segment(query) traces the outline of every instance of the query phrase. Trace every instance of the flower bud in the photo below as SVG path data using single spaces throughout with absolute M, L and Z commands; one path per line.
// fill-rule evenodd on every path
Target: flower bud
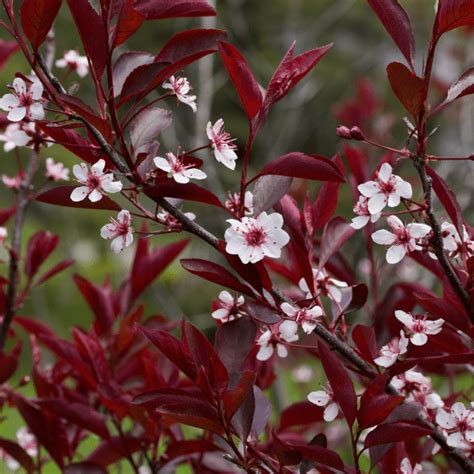
M 349 128 L 345 126 L 339 126 L 336 130 L 336 132 L 337 136 L 343 139 L 347 139 L 348 140 L 352 139 L 351 134 L 351 132 Z
M 360 141 L 366 140 L 362 132 L 359 127 L 352 127 L 350 130 L 350 135 L 352 139 Z

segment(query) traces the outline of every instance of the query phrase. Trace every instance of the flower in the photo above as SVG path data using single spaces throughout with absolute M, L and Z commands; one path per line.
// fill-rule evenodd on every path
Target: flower
M 31 457 L 36 457 L 38 453 L 38 447 L 36 439 L 32 433 L 25 427 L 21 427 L 17 432 L 16 435 L 18 443 Z
M 235 151 L 237 147 L 232 142 L 236 139 L 232 139 L 229 133 L 224 131 L 224 120 L 219 118 L 213 126 L 211 122 L 208 122 L 206 131 L 208 137 L 211 142 L 211 146 L 214 152 L 215 159 L 219 162 L 225 165 L 228 169 L 235 170 L 237 157 Z
M 31 137 L 24 131 L 23 126 L 27 124 L 16 123 L 8 125 L 5 129 L 4 133 L 0 135 L 0 141 L 4 142 L 4 146 L 3 148 L 6 153 L 18 147 L 26 146 L 31 139 Z
M 429 321 L 425 315 L 415 315 L 400 310 L 396 310 L 395 313 L 396 318 L 406 327 L 410 336 L 410 340 L 414 345 L 419 346 L 426 344 L 429 335 L 434 335 L 440 332 L 444 323 L 444 319 L 438 319 L 434 321 Z
M 228 196 L 225 202 L 225 207 L 230 211 L 235 214 L 239 212 L 241 203 L 240 196 L 240 192 L 234 193 L 228 192 Z M 253 195 L 250 191 L 246 191 L 244 199 L 244 216 L 251 216 L 254 210 L 253 207 Z
M 1 178 L 3 183 L 7 188 L 11 189 L 18 190 L 22 182 L 23 178 L 23 174 L 21 171 L 18 175 L 11 177 L 12 176 L 2 175 Z
M 116 193 L 122 191 L 122 183 L 119 181 L 113 181 L 114 177 L 113 173 L 104 173 L 105 164 L 105 160 L 101 159 L 89 168 L 86 164 L 82 163 L 78 165 L 73 165 L 73 173 L 79 183 L 83 184 L 83 186 L 77 187 L 71 193 L 71 200 L 78 203 L 88 197 L 91 202 L 96 202 L 100 200 L 105 193 Z
M 191 107 L 194 113 L 197 111 L 196 99 L 196 95 L 188 95 L 192 88 L 187 78 L 183 77 L 179 77 L 171 76 L 168 80 L 163 83 L 162 86 L 165 89 L 171 90 L 174 95 L 176 95 L 177 99 L 181 102 Z
M 56 60 L 55 65 L 59 68 L 64 68 L 68 67 L 72 70 L 76 71 L 79 77 L 84 78 L 88 73 L 89 69 L 89 65 L 87 57 L 80 55 L 77 51 L 73 50 L 65 51 L 63 58 Z
M 409 458 L 405 457 L 402 461 L 400 465 L 400 473 L 403 474 L 418 474 L 422 472 L 422 467 L 420 464 L 416 464 L 413 468 L 409 459 Z
M 341 302 L 342 297 L 341 291 L 338 289 L 348 287 L 347 283 L 328 276 L 324 269 L 313 269 L 313 273 L 314 285 L 316 294 L 320 292 L 337 302 Z M 303 277 L 299 282 L 299 288 L 306 293 L 306 298 L 309 299 L 313 297 L 312 291 L 308 287 L 306 280 Z
M 474 443 L 474 410 L 468 408 L 466 409 L 463 403 L 459 402 L 453 405 L 449 411 L 444 408 L 439 410 L 436 417 L 436 422 L 444 429 L 448 432 L 447 443 L 451 447 L 464 449 L 470 443 Z
M 391 367 L 397 360 L 399 356 L 404 354 L 407 352 L 408 344 L 408 340 L 405 335 L 403 331 L 400 331 L 400 338 L 394 338 L 386 345 L 381 348 L 380 352 L 380 356 L 373 361 L 380 366 L 386 368 Z
M 8 232 L 6 228 L 0 226 L 0 245 L 4 245 L 3 244 L 8 235 Z
M 282 228 L 284 222 L 282 216 L 278 213 L 267 214 L 266 212 L 262 212 L 257 218 L 247 217 L 243 217 L 242 220 L 228 219 L 230 226 L 226 231 L 224 236 L 226 243 L 226 252 L 233 255 L 238 255 L 241 260 L 244 264 L 251 263 L 255 263 L 261 260 L 266 256 L 272 258 L 279 258 L 281 255 L 281 250 L 289 241 L 289 236 Z
M 392 168 L 388 163 L 384 163 L 376 173 L 374 181 L 369 181 L 358 186 L 358 189 L 362 195 L 368 198 L 368 211 L 372 214 L 376 214 L 382 211 L 386 206 L 395 207 L 399 205 L 401 198 L 410 199 L 412 196 L 412 188 L 410 184 L 397 175 L 392 174 Z
M 134 230 L 131 226 L 131 216 L 129 210 L 120 210 L 116 219 L 110 218 L 110 223 L 103 226 L 100 232 L 101 237 L 107 240 L 112 240 L 111 247 L 112 251 L 117 254 L 133 243 L 133 234 Z
M 463 238 L 461 239 L 458 231 L 454 225 L 444 221 L 441 225 L 441 230 L 443 241 L 443 248 L 448 251 L 451 258 L 453 258 L 459 255 L 465 255 L 469 257 L 474 255 L 474 241 L 470 239 L 469 235 L 465 226 L 463 224 Z
M 431 231 L 431 227 L 425 224 L 417 223 L 411 223 L 405 226 L 399 218 L 393 215 L 388 217 L 387 221 L 393 232 L 384 229 L 376 231 L 372 235 L 372 239 L 375 243 L 383 245 L 389 245 L 390 247 L 387 252 L 386 257 L 386 261 L 390 264 L 394 264 L 400 262 L 407 253 L 416 250 L 421 250 L 422 248 L 416 241 L 427 236 Z
M 177 231 L 182 231 L 182 224 L 176 218 L 166 211 L 163 210 L 157 213 L 157 218 L 161 224 L 167 227 L 170 232 Z M 195 214 L 191 212 L 185 212 L 184 214 L 189 220 L 193 221 L 197 218 Z
M 334 394 L 332 389 L 329 384 L 328 384 L 326 389 L 321 390 L 312 392 L 308 394 L 307 399 L 312 403 L 318 406 L 322 407 L 326 407 L 323 414 L 323 417 L 326 422 L 330 422 L 334 420 L 338 416 L 339 410 L 338 404 L 334 401 Z
M 353 210 L 358 215 L 352 219 L 351 227 L 358 230 L 366 226 L 370 222 L 374 223 L 378 221 L 382 213 L 378 213 L 370 214 L 368 207 L 368 199 L 364 196 L 360 196 L 358 201 Z
M 20 78 L 16 78 L 13 82 L 13 93 L 5 94 L 0 100 L 0 108 L 8 112 L 7 119 L 13 122 L 20 122 L 26 117 L 31 120 L 42 120 L 44 117 L 44 109 L 40 102 L 43 92 L 43 85 L 39 80 L 35 80 L 30 84 L 26 85 L 25 81 Z
M 232 296 L 229 292 L 224 290 L 220 292 L 218 302 L 218 309 L 212 312 L 212 316 L 213 318 L 222 322 L 226 322 L 231 321 L 241 316 L 243 314 L 240 310 L 245 301 L 242 295 L 236 297 Z
M 184 184 L 188 183 L 192 179 L 202 180 L 207 177 L 206 173 L 194 167 L 194 165 L 186 165 L 181 157 L 177 157 L 172 153 L 166 153 L 166 158 L 158 157 L 153 158 L 156 167 L 164 171 L 178 183 Z
M 278 330 L 280 336 L 276 336 L 270 329 L 263 332 L 257 341 L 257 345 L 260 346 L 256 358 L 261 361 L 267 361 L 273 354 L 275 348 L 280 358 L 286 358 L 288 354 L 288 350 L 284 344 L 282 344 L 282 340 L 288 342 L 293 342 L 298 340 L 298 336 L 290 331 L 289 335 L 285 330 L 285 328 L 284 327 L 282 332 L 281 324 Z
M 311 334 L 316 326 L 318 318 L 322 316 L 323 312 L 320 306 L 314 306 L 310 308 L 301 308 L 303 309 L 296 308 L 288 303 L 285 302 L 280 306 L 284 313 L 292 319 L 291 321 L 286 321 L 282 324 L 289 323 L 296 323 L 297 325 L 301 324 L 303 331 L 307 334 Z
M 58 181 L 62 180 L 67 181 L 69 180 L 69 169 L 65 168 L 64 164 L 59 162 L 55 162 L 52 158 L 46 158 L 46 176 L 54 181 Z

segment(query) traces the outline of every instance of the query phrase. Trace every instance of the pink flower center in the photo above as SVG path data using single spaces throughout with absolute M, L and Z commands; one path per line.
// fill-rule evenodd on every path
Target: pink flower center
M 382 192 L 387 195 L 388 195 L 396 191 L 396 183 L 393 177 L 392 177 L 387 181 L 389 182 L 384 182 L 380 181 L 379 183 L 379 187 Z
M 128 222 L 121 222 L 117 220 L 113 219 L 111 219 L 111 220 L 115 227 L 115 231 L 118 237 L 119 236 L 125 236 L 128 234 L 129 230 L 129 226 Z
M 28 93 L 23 93 L 18 96 L 18 97 L 21 106 L 26 107 L 31 106 L 33 103 L 34 102 L 31 95 Z
M 414 319 L 414 321 L 411 329 L 412 329 L 413 332 L 422 333 L 424 333 L 426 329 L 426 326 L 423 319 Z
M 245 237 L 246 241 L 249 246 L 259 246 L 263 244 L 265 242 L 266 238 L 266 234 L 264 230 L 260 227 L 253 226 L 246 232 Z
M 100 188 L 101 184 L 101 181 L 99 177 L 91 173 L 90 172 L 87 178 L 87 185 L 89 189 L 95 189 Z

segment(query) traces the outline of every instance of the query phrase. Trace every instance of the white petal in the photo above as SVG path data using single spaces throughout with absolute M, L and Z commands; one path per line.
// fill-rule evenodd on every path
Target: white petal
M 99 159 L 93 166 L 92 164 L 91 170 L 94 175 L 98 177 L 102 176 L 104 172 L 105 164 L 106 164 L 104 159 Z
M 298 330 L 298 324 L 294 321 L 286 320 L 281 323 L 279 327 L 279 331 L 283 339 L 290 341 L 294 338 Z
M 78 164 L 74 165 L 72 170 L 74 174 L 78 181 L 85 183 L 87 180 L 89 171 L 87 167 L 84 163 L 80 163 L 82 164 Z
M 445 429 L 451 429 L 455 428 L 456 424 L 454 419 L 452 415 L 442 408 L 441 410 L 439 410 L 436 416 L 436 421 L 438 425 Z
M 262 345 L 259 350 L 256 356 L 257 359 L 261 361 L 265 361 L 267 360 L 272 356 L 273 352 L 273 346 L 269 344 L 267 345 Z
M 18 97 L 12 94 L 6 94 L 1 98 L 0 99 L 0 108 L 5 111 L 10 111 L 11 109 L 19 107 L 20 103 Z
M 125 247 L 125 243 L 124 236 L 117 236 L 111 243 L 111 248 L 113 252 L 117 254 L 121 252 Z
M 41 120 L 43 119 L 45 114 L 43 106 L 39 103 L 35 103 L 30 106 L 29 110 L 30 116 L 32 120 Z
M 339 410 L 338 406 L 336 403 L 332 403 L 328 405 L 324 411 L 323 417 L 326 422 L 330 422 L 337 418 L 337 417 Z
M 397 207 L 400 203 L 400 196 L 395 192 L 390 194 L 388 198 L 388 206 L 391 207 Z
M 70 197 L 73 202 L 79 202 L 85 199 L 87 196 L 89 192 L 89 188 L 84 186 L 79 186 L 81 187 L 76 187 L 72 192 Z
M 281 344 L 277 344 L 277 353 L 280 358 L 285 358 L 288 356 L 288 352 L 287 347 Z
M 406 228 L 405 227 L 403 223 L 397 216 L 393 215 L 392 215 L 387 218 L 387 222 L 391 228 L 397 231 L 402 231 Z
M 101 237 L 104 239 L 109 240 L 113 238 L 117 235 L 116 228 L 117 227 L 113 224 L 106 224 L 101 228 L 100 233 Z
M 97 202 L 101 200 L 102 198 L 102 194 L 96 189 L 95 189 L 91 191 L 88 197 L 91 202 Z
M 387 263 L 391 264 L 395 264 L 401 261 L 406 254 L 406 250 L 404 246 L 402 245 L 394 245 L 389 248 L 386 255 L 386 259 Z
M 410 235 L 415 238 L 422 238 L 424 237 L 431 232 L 431 227 L 425 224 L 417 223 L 412 223 L 407 226 Z
M 18 95 L 21 95 L 26 94 L 27 90 L 27 88 L 25 82 L 22 78 L 15 78 L 13 82 L 13 87 L 15 91 Z
M 410 338 L 410 341 L 416 346 L 420 346 L 425 345 L 428 340 L 428 336 L 427 338 L 426 334 L 417 332 L 418 333 L 414 333 Z
M 318 406 L 326 406 L 329 402 L 331 398 L 327 392 L 323 390 L 318 390 L 320 391 L 314 391 L 308 394 L 307 399 L 312 403 Z
M 376 214 L 381 212 L 387 204 L 387 198 L 384 194 L 380 193 L 376 194 L 368 200 L 368 209 L 371 215 L 372 214 Z
M 41 81 L 37 80 L 38 81 L 35 81 L 31 84 L 30 89 L 31 96 L 34 100 L 38 101 L 42 97 L 43 91 L 44 90 Z
M 174 173 L 172 177 L 176 182 L 181 184 L 185 184 L 189 183 L 190 179 L 185 175 L 181 172 L 177 172 L 179 173 Z
M 227 309 L 223 308 L 220 308 L 212 312 L 211 316 L 215 319 L 220 320 L 227 318 L 229 316 L 229 312 Z
M 408 328 L 411 328 L 413 324 L 413 318 L 410 314 L 405 312 L 401 310 L 397 310 L 396 312 L 395 310 L 395 317 L 403 324 Z
M 354 229 L 358 230 L 366 226 L 370 219 L 370 216 L 357 216 L 352 219 L 351 227 Z
M 390 245 L 395 242 L 396 238 L 396 236 L 392 233 L 387 230 L 383 229 L 375 232 L 371 235 L 372 240 L 376 243 L 378 244 L 385 245 Z
M 396 184 L 397 189 L 397 193 L 402 197 L 406 199 L 411 199 L 412 195 L 412 188 L 411 184 L 399 178 L 398 180 L 397 178 L 397 186 Z
M 297 312 L 297 311 L 293 306 L 286 302 L 283 302 L 281 306 L 282 311 L 289 316 L 294 316 Z
M 378 171 L 377 176 L 379 180 L 385 183 L 388 182 L 392 174 L 392 169 L 391 165 L 387 163 L 383 163 Z
M 370 181 L 359 185 L 358 188 L 359 192 L 364 196 L 368 197 L 369 198 L 376 195 L 376 194 L 380 193 L 380 189 L 376 182 L 374 181 Z
M 187 177 L 191 179 L 195 179 L 200 180 L 206 179 L 207 177 L 206 173 L 196 168 L 192 168 L 184 170 L 183 174 Z
M 119 181 L 108 181 L 101 183 L 101 187 L 105 192 L 110 193 L 116 193 L 121 191 L 123 186 L 121 182 Z
M 19 107 L 11 109 L 7 116 L 8 120 L 12 121 L 13 122 L 18 122 L 24 119 L 26 115 L 26 111 L 27 112 L 25 107 Z

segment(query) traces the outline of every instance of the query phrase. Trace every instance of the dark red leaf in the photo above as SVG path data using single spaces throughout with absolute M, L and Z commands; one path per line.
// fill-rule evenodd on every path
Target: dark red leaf
M 272 325 L 270 324 L 275 324 L 281 321 L 281 318 L 278 312 L 277 312 L 272 308 L 264 304 L 257 301 L 248 301 L 244 306 L 246 312 L 255 320 L 262 323 Z
M 435 37 L 437 38 L 446 32 L 461 27 L 474 25 L 474 0 L 439 0 L 438 9 L 435 25 Z
M 291 427 L 302 425 L 309 425 L 318 422 L 323 421 L 323 415 L 324 409 L 306 400 L 295 403 L 284 409 L 281 415 L 280 420 L 279 430 L 284 431 Z
M 141 439 L 129 436 L 122 437 L 113 437 L 103 441 L 97 447 L 88 457 L 86 461 L 89 464 L 93 464 L 105 468 L 138 451 L 141 450 L 143 442 Z
M 379 353 L 378 352 L 376 337 L 374 328 L 366 326 L 359 324 L 354 329 L 352 333 L 352 338 L 358 349 L 363 358 L 368 362 L 373 363 L 374 359 L 378 357 Z
M 470 68 L 464 72 L 461 77 L 452 84 L 449 89 L 446 97 L 444 101 L 439 105 L 436 108 L 431 114 L 434 114 L 450 103 L 460 98 L 474 93 L 474 68 Z
M 184 17 L 215 16 L 215 11 L 207 1 L 203 0 L 135 0 L 134 8 L 145 16 L 147 20 Z
M 32 459 L 24 449 L 16 443 L 4 438 L 0 438 L 0 449 L 9 456 L 16 460 L 25 470 L 28 473 L 33 473 L 35 468 L 34 463 Z
M 114 47 L 121 45 L 137 31 L 145 20 L 145 18 L 134 6 L 134 0 L 125 0 L 122 4 L 116 23 L 114 33 Z
M 138 67 L 153 63 L 154 59 L 154 56 L 147 52 L 143 52 L 129 51 L 131 52 L 126 52 L 119 56 L 114 64 L 113 69 L 114 95 L 116 97 L 120 95 L 123 87 L 128 76 Z
M 133 149 L 138 150 L 143 145 L 156 138 L 160 133 L 171 125 L 172 119 L 172 115 L 171 111 L 159 108 L 148 107 L 136 116 L 131 123 L 130 130 L 130 138 Z
M 406 12 L 397 0 L 368 0 L 369 5 L 377 15 L 387 31 L 413 70 L 414 69 L 413 62 L 415 54 L 415 41 L 409 17 Z
M 40 267 L 58 245 L 59 241 L 59 237 L 49 232 L 43 231 L 39 231 L 32 236 L 28 242 L 27 253 L 25 263 L 25 274 L 31 279 L 38 271 Z
M 234 46 L 226 42 L 220 41 L 218 46 L 219 52 L 231 80 L 238 94 L 243 106 L 249 120 L 253 119 L 261 109 L 263 99 L 260 87 L 243 56 Z
M 361 403 L 358 414 L 358 420 L 360 429 L 363 429 L 377 425 L 385 421 L 393 410 L 404 401 L 404 396 L 393 396 L 386 394 L 381 394 L 373 396 L 365 396 L 367 392 L 365 392 L 361 399 Z
M 319 257 L 319 267 L 324 267 L 331 257 L 338 252 L 343 245 L 351 238 L 355 231 L 346 220 L 341 217 L 335 217 L 326 225 L 323 234 L 320 245 L 321 249 Z
M 2 384 L 9 380 L 16 370 L 18 366 L 18 362 L 22 351 L 22 342 L 18 341 L 13 349 L 12 348 L 11 354 L 7 354 L 0 350 L 0 384 Z
M 35 50 L 45 41 L 47 35 L 50 30 L 62 4 L 62 0 L 23 0 L 20 10 L 21 19 L 23 30 L 25 34 Z
M 290 189 L 292 182 L 292 178 L 287 176 L 266 175 L 258 178 L 256 181 L 253 191 L 254 201 L 253 199 L 254 207 L 254 211 L 255 215 L 259 215 L 262 212 L 267 211 L 275 205 Z
M 19 47 L 17 42 L 15 41 L 8 41 L 1 39 L 0 40 L 0 70 L 2 69 L 12 54 L 16 52 L 17 51 Z
M 160 414 L 165 415 L 174 422 L 183 424 L 210 431 L 216 433 L 221 433 L 223 429 L 219 419 L 218 415 L 213 406 L 209 404 L 196 399 L 193 401 L 188 401 L 185 403 L 177 403 L 160 407 L 157 410 Z
M 228 418 L 232 418 L 236 411 L 240 408 L 251 392 L 253 393 L 253 388 L 256 376 L 255 372 L 249 371 L 245 371 L 241 376 L 235 387 L 225 392 L 222 399 L 224 404 L 225 411 Z
M 37 280 L 33 286 L 37 286 L 44 283 L 51 278 L 52 278 L 58 274 L 71 266 L 76 262 L 72 259 L 67 259 L 55 265 L 43 274 Z
M 397 442 L 406 442 L 423 436 L 427 436 L 431 434 L 432 430 L 428 428 L 415 423 L 416 422 L 400 421 L 399 422 L 383 424 L 378 426 L 372 431 L 367 436 L 364 443 L 364 447 L 368 447 Z

